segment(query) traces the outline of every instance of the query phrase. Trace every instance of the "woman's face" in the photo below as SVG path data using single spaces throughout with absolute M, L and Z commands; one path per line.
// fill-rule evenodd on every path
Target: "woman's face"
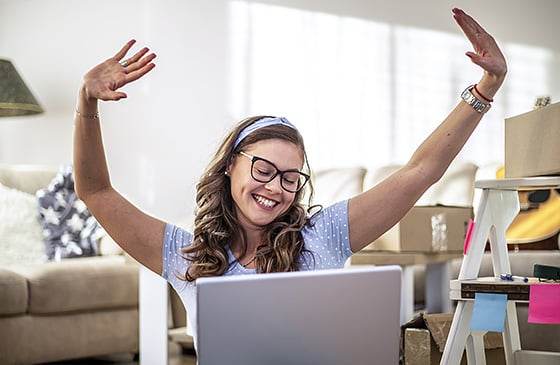
M 233 159 L 227 171 L 231 181 L 231 192 L 235 205 L 237 215 L 242 225 L 246 230 L 255 229 L 259 230 L 287 211 L 292 204 L 296 194 L 282 188 L 279 173 L 272 181 L 265 183 L 256 181 L 251 174 L 252 161 L 248 155 L 261 158 L 270 162 L 278 169 L 282 171 L 295 169 L 301 170 L 303 163 L 303 155 L 300 149 L 293 143 L 278 139 L 267 139 L 248 146 L 243 152 L 247 155 L 237 154 Z

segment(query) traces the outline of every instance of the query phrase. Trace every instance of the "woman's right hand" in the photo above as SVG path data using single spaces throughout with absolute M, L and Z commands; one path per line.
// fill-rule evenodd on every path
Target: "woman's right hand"
M 124 58 L 136 41 L 130 40 L 112 57 L 99 64 L 85 74 L 80 92 L 84 102 L 90 102 L 96 100 L 102 100 L 107 101 L 111 100 L 116 101 L 127 97 L 126 93 L 118 90 L 128 84 L 139 79 L 152 70 L 156 65 L 152 62 L 156 56 L 154 53 L 148 53 L 149 49 L 145 47 L 129 58 Z

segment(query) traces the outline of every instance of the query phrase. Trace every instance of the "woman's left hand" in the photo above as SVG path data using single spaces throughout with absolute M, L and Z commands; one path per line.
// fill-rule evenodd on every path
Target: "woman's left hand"
M 453 13 L 454 18 L 465 34 L 473 46 L 474 52 L 470 51 L 465 53 L 471 60 L 485 71 L 485 75 L 495 79 L 493 81 L 498 83 L 498 88 L 503 81 L 507 72 L 507 66 L 505 58 L 492 35 L 488 33 L 470 16 L 460 9 L 454 8 Z

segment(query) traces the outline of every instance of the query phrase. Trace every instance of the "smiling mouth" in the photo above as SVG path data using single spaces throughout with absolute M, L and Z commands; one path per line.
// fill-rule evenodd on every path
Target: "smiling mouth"
M 271 200 L 259 195 L 253 194 L 254 199 L 256 200 L 258 204 L 265 207 L 266 208 L 272 208 L 278 204 L 278 202 Z

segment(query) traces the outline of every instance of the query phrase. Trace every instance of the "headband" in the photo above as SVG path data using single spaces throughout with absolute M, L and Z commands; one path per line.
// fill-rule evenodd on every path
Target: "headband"
M 240 142 L 244 139 L 250 134 L 255 131 L 268 126 L 280 124 L 285 125 L 297 131 L 296 127 L 287 119 L 283 117 L 265 117 L 258 120 L 244 128 L 239 134 L 234 144 L 234 150 L 238 146 Z

